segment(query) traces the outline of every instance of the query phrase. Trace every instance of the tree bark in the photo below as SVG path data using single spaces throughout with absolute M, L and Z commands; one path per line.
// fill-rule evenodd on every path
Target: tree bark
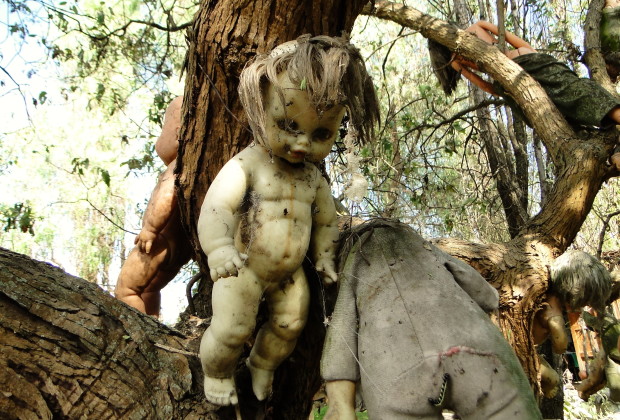
M 0 247 L 0 390 L 0 419 L 92 418 L 237 420 L 234 408 L 214 406 L 205 400 L 202 388 L 202 370 L 197 352 L 205 324 L 197 319 L 182 332 L 168 327 L 122 303 L 96 285 L 68 274 L 57 268 Z M 260 404 L 253 395 L 248 370 L 239 368 L 236 380 L 239 389 L 240 409 L 244 419 L 269 419 L 306 420 L 312 408 L 312 398 L 320 387 L 319 364 L 325 330 L 324 321 L 330 302 L 317 295 L 320 291 L 314 287 L 313 304 L 308 325 L 299 339 L 297 348 L 276 373 L 273 397 Z M 316 285 L 319 278 L 310 278 Z
M 215 407 L 204 401 L 200 385 L 201 371 L 196 352 L 198 344 L 196 337 L 189 337 L 163 325 L 120 302 L 94 284 L 67 274 L 55 267 L 0 248 L 0 389 L 0 417 L 7 419 L 98 418 L 131 418 L 219 419 L 212 413 Z
M 201 271 L 208 274 L 207 260 L 200 247 L 196 226 L 204 196 L 210 184 L 226 161 L 250 143 L 252 139 L 237 93 L 239 76 L 245 64 L 258 52 L 264 53 L 281 43 L 305 34 L 337 36 L 351 31 L 355 19 L 366 0 L 306 0 L 301 2 L 289 0 L 202 0 L 192 29 L 188 35 L 187 71 L 176 173 L 179 206 L 182 220 Z M 241 399 L 272 417 L 291 419 L 308 417 L 313 395 L 320 385 L 318 367 L 324 333 L 323 321 L 325 313 L 319 280 L 310 273 L 312 300 L 311 316 L 294 352 L 276 372 L 273 398 L 261 406 L 254 400 L 249 386 L 250 380 L 243 365 L 238 371 L 237 385 Z M 207 319 L 211 314 L 211 282 L 207 280 L 200 283 L 194 305 L 197 315 Z

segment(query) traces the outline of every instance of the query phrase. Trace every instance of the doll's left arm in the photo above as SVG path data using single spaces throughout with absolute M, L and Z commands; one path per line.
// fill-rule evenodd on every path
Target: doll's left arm
M 337 215 L 333 199 L 328 184 L 324 178 L 320 176 L 313 211 L 313 224 L 311 244 L 312 255 L 316 270 L 320 273 L 325 284 L 335 283 L 337 280 L 337 275 L 335 271 L 335 249 L 338 238 Z

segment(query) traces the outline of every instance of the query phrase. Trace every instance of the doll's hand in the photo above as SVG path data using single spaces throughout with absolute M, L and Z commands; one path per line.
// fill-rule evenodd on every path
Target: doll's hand
M 154 242 L 158 235 L 156 232 L 153 232 L 143 228 L 140 232 L 135 238 L 134 243 L 139 249 L 142 252 L 149 254 L 152 247 L 153 242 Z
M 329 285 L 333 284 L 337 282 L 337 274 L 336 274 L 333 260 L 330 258 L 324 258 L 318 260 L 315 265 L 317 272 L 321 275 L 324 285 Z
M 220 278 L 224 278 L 237 275 L 239 269 L 243 268 L 245 260 L 249 257 L 245 254 L 239 253 L 233 245 L 228 245 L 216 249 L 208 255 L 208 263 L 210 270 L 211 279 L 215 282 Z

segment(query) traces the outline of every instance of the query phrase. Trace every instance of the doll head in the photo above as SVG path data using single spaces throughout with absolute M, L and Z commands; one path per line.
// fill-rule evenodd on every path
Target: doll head
M 554 260 L 550 267 L 550 282 L 549 291 L 557 296 L 573 310 L 577 310 L 588 305 L 598 311 L 603 311 L 611 291 L 612 282 L 610 273 L 596 258 L 584 252 L 576 250 L 569 250 Z
M 291 163 L 295 164 L 307 161 L 317 163 L 323 160 L 330 152 L 338 134 L 345 110 L 344 106 L 339 104 L 329 105 L 319 110 L 314 107 L 307 92 L 291 81 L 286 71 L 278 76 L 278 88 L 273 84 L 269 84 L 265 97 L 265 118 L 263 126 L 266 144 L 272 155 L 282 158 Z
M 344 38 L 323 36 L 312 37 L 305 35 L 294 41 L 289 41 L 274 48 L 270 54 L 259 55 L 245 67 L 240 76 L 239 94 L 256 141 L 276 153 L 282 151 L 295 162 L 294 154 L 289 153 L 295 146 L 287 143 L 286 137 L 304 135 L 312 142 L 316 142 L 315 150 L 307 153 L 304 160 L 320 161 L 328 154 L 336 138 L 343 115 L 347 113 L 353 130 L 357 131 L 361 144 L 371 139 L 374 124 L 378 121 L 379 113 L 374 88 L 359 51 Z

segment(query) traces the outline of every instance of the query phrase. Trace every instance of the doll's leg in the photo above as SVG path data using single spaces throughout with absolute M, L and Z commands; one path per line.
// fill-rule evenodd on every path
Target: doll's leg
M 122 301 L 148 315 L 159 316 L 161 296 L 160 292 L 178 273 L 183 265 L 189 261 L 191 254 L 191 249 L 182 227 L 179 215 L 177 214 L 172 216 L 170 221 L 156 238 L 149 253 L 142 252 L 137 245 L 131 252 L 120 272 L 115 291 L 115 296 Z
M 255 327 L 257 311 L 263 291 L 260 282 L 253 272 L 246 267 L 240 271 L 238 276 L 220 279 L 214 283 L 212 294 L 213 315 L 211 324 L 202 337 L 200 348 L 200 356 L 204 374 L 204 390 L 206 397 L 210 402 L 220 405 L 236 405 L 238 401 L 234 384 L 233 375 L 244 344 L 251 335 Z
M 168 258 L 160 265 L 157 276 L 146 287 L 141 294 L 147 314 L 159 314 L 161 303 L 161 290 L 179 273 L 181 269 L 190 259 L 192 253 L 189 241 L 182 229 L 179 216 L 177 215 L 166 228 L 163 233 L 168 238 Z M 175 229 L 167 229 L 171 224 Z
M 442 360 L 445 372 L 449 373 L 450 377 L 446 394 L 449 403 L 448 407 L 452 409 L 464 420 L 476 420 L 480 419 L 493 420 L 529 420 L 542 419 L 530 387 L 516 359 L 502 362 L 499 357 L 491 353 L 477 351 L 473 349 L 464 349 L 459 352 Z
M 159 305 L 156 306 L 152 303 L 147 306 L 144 301 L 142 295 L 146 288 L 153 283 L 162 285 L 160 289 L 172 279 L 177 274 L 164 271 L 160 269 L 169 254 L 168 249 L 167 242 L 163 236 L 159 235 L 154 242 L 149 254 L 140 251 L 137 246 L 133 248 L 126 260 L 122 268 L 118 278 L 115 290 L 115 296 L 120 300 L 146 314 L 157 316 L 159 315 Z
M 288 357 L 295 347 L 296 342 L 306 323 L 309 303 L 309 292 L 306 277 L 301 266 L 293 275 L 290 282 L 286 283 L 283 287 L 276 285 L 267 293 L 267 300 L 270 314 L 269 319 L 260 330 L 248 360 L 248 364 L 252 377 L 253 390 L 257 398 L 262 401 L 268 396 L 271 391 L 272 382 L 275 369 Z

